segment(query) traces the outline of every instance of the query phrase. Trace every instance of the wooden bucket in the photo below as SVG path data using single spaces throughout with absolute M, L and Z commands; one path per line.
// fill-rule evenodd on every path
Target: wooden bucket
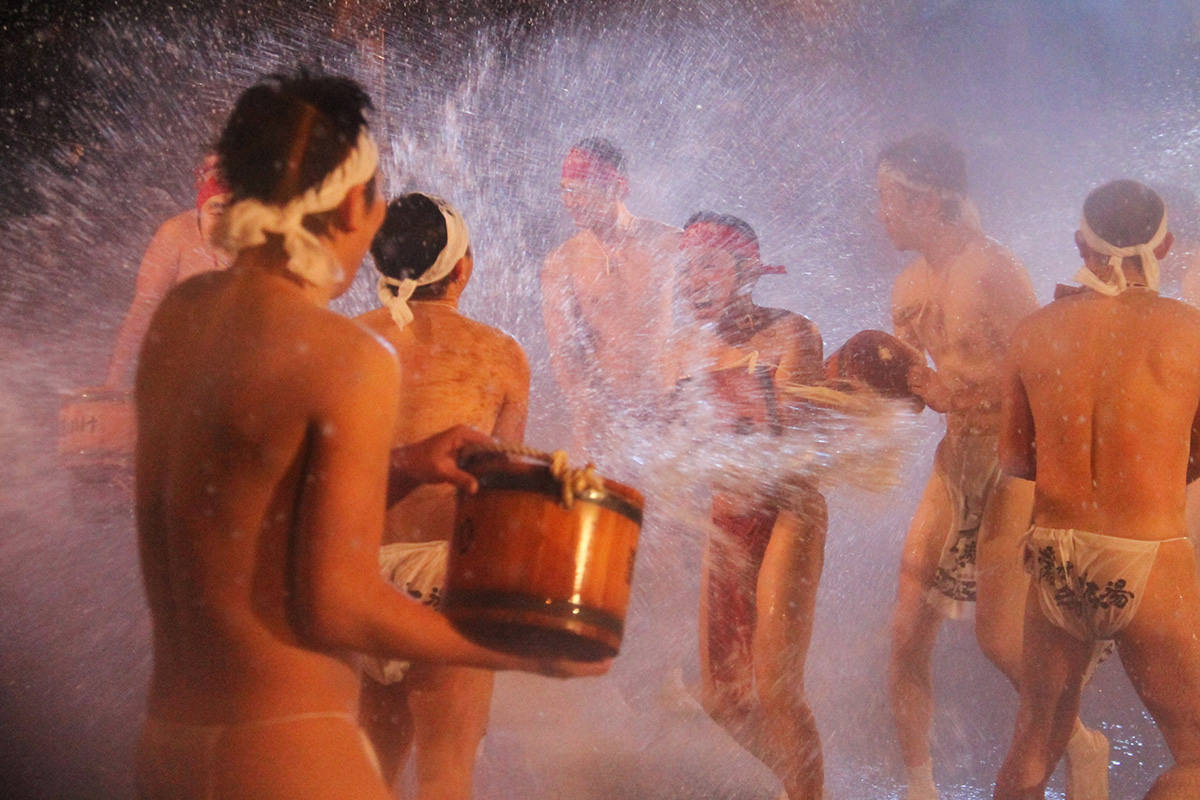
M 840 348 L 825 361 L 826 376 L 833 380 L 847 380 L 853 385 L 863 386 L 886 398 L 904 400 L 912 404 L 915 410 L 919 411 L 925 407 L 923 401 L 909 390 L 908 373 L 911 367 L 925 363 L 923 356 L 912 347 L 886 332 L 875 330 L 864 330 L 854 335 Z
M 543 458 L 488 452 L 469 456 L 462 467 L 478 477 L 480 488 L 476 495 L 460 494 L 449 558 L 442 611 L 465 636 L 490 648 L 530 656 L 592 661 L 615 656 L 620 648 L 644 506 L 643 496 L 632 488 L 607 480 L 601 490 L 589 489 L 577 494 L 570 509 L 563 506 L 561 487 Z
M 59 417 L 58 453 L 64 465 L 74 468 L 113 467 L 127 468 L 131 465 L 136 435 L 136 414 L 131 392 L 101 388 L 89 388 L 64 396 L 60 406 Z

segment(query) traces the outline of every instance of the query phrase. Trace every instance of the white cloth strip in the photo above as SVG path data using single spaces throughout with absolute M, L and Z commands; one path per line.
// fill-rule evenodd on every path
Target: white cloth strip
M 389 311 L 396 324 L 402 328 L 412 321 L 413 314 L 408 302 L 417 287 L 435 283 L 449 275 L 468 250 L 470 242 L 468 229 L 460 213 L 446 201 L 437 197 L 425 195 L 437 205 L 445 221 L 447 236 L 446 244 L 432 265 L 417 279 L 397 279 L 381 274 L 377 288 L 378 298 Z
M 960 204 L 960 218 L 967 226 L 976 231 L 982 232 L 981 218 L 978 208 L 971 198 L 962 192 L 937 186 L 910 178 L 893 165 L 884 162 L 879 165 L 878 170 L 879 174 L 913 191 L 921 193 L 934 193 L 943 199 L 954 200 Z
M 268 204 L 253 198 L 242 199 L 227 208 L 211 235 L 213 243 L 234 255 L 242 250 L 264 244 L 271 233 L 282 236 L 284 249 L 288 257 L 287 268 L 307 282 L 323 288 L 331 287 L 344 278 L 344 272 L 335 255 L 325 247 L 321 240 L 303 225 L 303 217 L 337 208 L 351 188 L 367 182 L 375 174 L 378 164 L 378 149 L 365 127 L 354 146 L 340 165 L 333 169 L 320 183 L 282 205 Z
M 1112 267 L 1115 283 L 1110 283 L 1100 278 L 1086 266 L 1081 267 L 1074 277 L 1079 283 L 1107 296 L 1116 296 L 1126 290 L 1129 284 L 1123 268 L 1123 259 L 1136 256 L 1140 257 L 1147 288 L 1158 291 L 1160 280 L 1160 269 L 1154 250 L 1161 245 L 1167 235 L 1167 216 L 1165 209 L 1158 228 L 1147 242 L 1127 247 L 1118 247 L 1106 241 L 1094 232 L 1085 217 L 1081 219 L 1079 230 L 1086 244 L 1095 252 L 1108 256 L 1108 264 Z

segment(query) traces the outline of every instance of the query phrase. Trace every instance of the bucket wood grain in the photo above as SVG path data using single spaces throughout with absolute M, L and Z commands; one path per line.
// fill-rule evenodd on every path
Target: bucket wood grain
M 98 388 L 84 390 L 65 396 L 60 406 L 59 421 L 58 453 L 65 466 L 78 468 L 101 467 L 128 467 L 131 463 L 136 436 L 136 414 L 131 392 Z
M 460 495 L 448 566 L 442 611 L 468 637 L 493 649 L 539 657 L 560 657 L 587 661 L 616 656 L 621 643 L 645 501 L 635 489 L 607 480 L 603 491 L 585 491 L 568 510 L 561 504 L 561 490 L 544 460 L 488 452 L 471 457 L 463 466 L 480 480 L 476 496 Z

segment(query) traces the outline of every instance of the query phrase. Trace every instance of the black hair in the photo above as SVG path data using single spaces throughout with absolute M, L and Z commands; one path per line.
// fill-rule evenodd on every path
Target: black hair
M 382 274 L 397 280 L 417 280 L 433 265 L 447 244 L 448 236 L 445 219 L 440 208 L 429 196 L 421 193 L 412 193 L 393 199 L 388 205 L 384 221 L 372 242 L 370 250 L 377 268 Z M 416 299 L 437 299 L 443 297 L 453 276 L 452 272 L 435 283 L 417 287 L 412 296 Z
M 573 145 L 572 149 L 580 150 L 589 154 L 601 161 L 613 167 L 621 177 L 627 177 L 626 162 L 626 156 L 622 150 L 610 140 L 600 137 L 591 137 L 581 140 Z
M 749 223 L 734 215 L 702 210 L 691 215 L 683 226 L 684 230 L 696 224 L 710 223 L 724 226 L 732 229 L 745 238 L 757 245 L 758 239 L 757 234 Z M 735 266 L 739 280 L 752 279 L 756 277 L 746 273 L 743 267 L 746 258 L 734 252 Z
M 366 125 L 365 111 L 371 108 L 370 99 L 360 85 L 345 77 L 314 75 L 302 67 L 294 74 L 273 73 L 240 95 L 218 141 L 217 150 L 222 176 L 232 192 L 233 203 L 248 197 L 270 204 L 282 204 L 317 185 L 346 158 Z M 306 218 L 306 227 L 323 227 L 319 214 Z M 367 202 L 374 200 L 373 179 Z
M 685 230 L 695 224 L 708 223 L 718 224 L 735 230 L 744 237 L 757 244 L 758 237 L 751 225 L 741 218 L 728 214 L 723 214 L 706 210 L 696 212 L 690 216 L 683 226 Z
M 961 194 L 966 194 L 968 187 L 965 155 L 961 149 L 940 135 L 928 133 L 919 133 L 887 146 L 880 154 L 878 162 L 894 168 L 911 180 Z
M 1157 193 L 1149 187 L 1134 180 L 1120 179 L 1105 184 L 1091 191 L 1084 202 L 1083 215 L 1091 229 L 1103 240 L 1117 247 L 1131 247 L 1149 242 L 1161 224 L 1165 210 L 1164 203 Z

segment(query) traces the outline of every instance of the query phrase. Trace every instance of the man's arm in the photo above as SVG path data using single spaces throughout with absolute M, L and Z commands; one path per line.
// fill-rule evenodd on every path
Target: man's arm
M 779 365 L 775 372 L 774 383 L 780 408 L 781 423 L 786 427 L 799 427 L 811 418 L 814 406 L 807 402 L 790 397 L 784 390 L 789 385 L 815 385 L 824 380 L 823 351 L 823 341 L 817 326 L 809 320 L 799 315 L 789 315 L 784 330 L 784 341 Z
M 567 312 L 577 307 L 572 282 L 563 262 L 552 254 L 547 260 L 541 276 L 542 300 L 541 304 L 548 343 L 552 372 L 560 388 L 569 399 L 586 392 L 584 373 L 580 361 L 584 356 L 576 344 L 577 338 L 580 334 L 576 326 L 587 324 L 583 319 L 570 319 Z
M 108 369 L 105 386 L 126 388 L 132 384 L 134 362 L 154 312 L 160 302 L 174 284 L 180 260 L 179 231 L 180 218 L 189 216 L 186 212 L 164 222 L 155 233 L 141 260 L 137 276 L 133 301 L 118 331 Z
M 342 368 L 326 382 L 331 394 L 311 420 L 309 449 L 294 526 L 289 580 L 293 615 L 299 633 L 314 647 L 331 651 L 355 651 L 383 657 L 493 669 L 515 669 L 562 677 L 604 674 L 610 662 L 582 663 L 508 655 L 476 645 L 457 632 L 445 616 L 405 596 L 381 578 L 376 561 L 383 528 L 390 439 L 378 433 L 394 430 L 399 377 L 393 355 L 374 342 L 341 360 Z M 461 428 L 428 439 L 470 439 Z M 432 447 L 430 451 L 453 464 L 444 447 Z M 430 464 L 413 462 L 424 469 Z
M 916 322 L 920 316 L 925 299 L 919 293 L 917 278 L 918 263 L 913 263 L 905 268 L 895 282 L 891 296 L 891 312 L 893 333 L 898 339 L 912 347 L 920 353 L 924 353 L 924 347 L 916 331 Z
M 378 573 L 377 558 L 383 527 L 390 438 L 379 434 L 394 429 L 399 381 L 397 365 L 385 349 L 360 346 L 359 351 L 346 359 L 345 369 L 327 383 L 334 389 L 310 423 L 310 445 L 294 527 L 291 573 L 293 616 L 306 639 L 319 649 L 358 651 L 381 656 L 496 668 L 511 667 L 515 660 L 478 647 L 459 636 L 441 614 L 410 600 L 387 584 Z
M 1003 377 L 1002 422 L 999 446 L 1000 469 L 1011 476 L 1028 480 L 1036 480 L 1036 444 L 1034 419 L 1025 388 L 1019 372 L 1019 354 L 1024 350 L 1025 344 L 1023 340 L 1015 340 L 1005 363 Z
M 519 444 L 523 442 L 527 416 L 530 381 L 530 370 L 526 356 L 519 344 L 512 340 L 505 342 L 511 369 L 511 383 L 507 391 L 492 432 L 493 437 L 502 443 Z

